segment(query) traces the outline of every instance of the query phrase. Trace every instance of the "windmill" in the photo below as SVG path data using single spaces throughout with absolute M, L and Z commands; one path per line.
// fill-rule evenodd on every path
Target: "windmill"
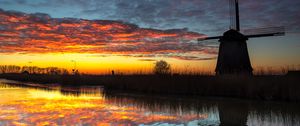
M 220 43 L 216 69 L 215 68 L 216 75 L 236 74 L 241 75 L 252 75 L 253 68 L 252 68 L 248 52 L 247 45 L 246 41 L 250 38 L 264 37 L 273 36 L 280 36 L 285 34 L 284 29 L 284 27 L 279 27 L 259 28 L 253 29 L 243 30 L 243 32 L 240 31 L 239 8 L 239 4 L 238 0 L 229 0 L 230 10 L 230 28 L 228 31 L 224 32 L 222 36 L 218 36 L 202 38 L 199 38 L 198 41 L 209 40 L 214 40 L 218 39 Z

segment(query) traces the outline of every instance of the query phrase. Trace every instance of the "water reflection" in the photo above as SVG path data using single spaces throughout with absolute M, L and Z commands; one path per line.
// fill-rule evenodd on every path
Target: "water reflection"
M 136 95 L 121 93 L 103 91 L 102 87 L 62 87 L 54 84 L 50 85 L 28 84 L 24 85 L 22 83 L 0 80 L 0 125 L 78 125 L 166 125 L 242 125 L 300 125 L 300 109 L 297 104 L 272 102 L 255 102 L 230 99 L 204 98 L 196 98 L 172 96 L 147 96 L 135 94 Z

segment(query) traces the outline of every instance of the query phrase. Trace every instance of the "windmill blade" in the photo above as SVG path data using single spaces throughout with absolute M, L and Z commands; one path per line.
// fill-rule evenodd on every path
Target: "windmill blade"
M 215 47 L 215 46 L 219 45 L 219 43 L 218 39 L 210 39 L 208 40 L 204 40 L 198 41 L 197 45 L 202 45 L 211 47 Z
M 228 0 L 229 4 L 229 8 L 230 20 L 230 29 L 234 29 L 238 31 L 240 30 L 240 26 L 239 13 L 239 1 L 237 0 Z
M 236 29 L 236 17 L 234 16 L 236 16 L 235 12 L 236 14 L 235 7 L 235 0 L 228 0 L 229 6 L 230 21 L 230 29 Z
M 212 37 L 208 37 L 198 38 L 198 41 L 213 40 L 216 40 L 221 38 L 223 36 L 216 36 Z
M 249 38 L 258 37 L 276 36 L 280 36 L 285 35 L 285 29 L 282 25 L 281 27 L 275 27 L 259 28 L 251 29 L 243 30 L 243 34 L 247 37 Z
M 284 33 L 279 32 L 275 32 L 273 33 L 268 33 L 262 34 L 248 35 L 244 35 L 248 38 L 254 38 L 263 37 L 276 36 L 282 36 L 286 34 Z

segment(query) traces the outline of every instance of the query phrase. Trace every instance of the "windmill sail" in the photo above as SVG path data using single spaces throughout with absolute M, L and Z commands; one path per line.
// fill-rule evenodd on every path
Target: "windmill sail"
M 239 15 L 239 7 L 238 0 L 229 0 L 229 4 L 230 18 L 230 29 L 234 29 L 238 31 L 240 30 L 240 26 Z
M 239 5 L 238 0 L 229 0 L 230 21 L 230 29 L 234 29 L 238 31 L 240 31 L 240 27 L 239 14 Z M 199 38 L 198 41 L 209 40 L 219 39 L 223 36 L 215 36 L 211 37 Z
M 282 25 L 281 27 L 273 27 L 261 28 L 249 29 L 243 30 L 243 34 L 247 37 L 249 38 L 260 37 L 275 36 L 280 36 L 285 34 L 285 29 Z
M 213 36 L 215 37 L 211 37 L 199 38 L 198 41 L 208 40 L 219 39 L 223 36 Z
M 242 30 L 242 33 L 248 38 L 266 37 L 271 36 L 281 36 L 285 35 L 285 27 L 281 26 L 279 27 L 272 27 L 262 28 L 258 28 Z M 199 38 L 198 41 L 208 40 L 219 39 L 223 36 L 212 36 L 214 37 Z
M 248 52 L 247 43 L 248 38 L 260 37 L 275 36 L 283 35 L 285 34 L 284 29 L 284 27 L 279 27 L 259 28 L 253 29 L 243 30 L 243 32 L 240 31 L 239 16 L 239 9 L 238 0 L 229 0 L 230 10 L 230 28 L 228 31 L 224 32 L 222 36 L 207 37 L 199 38 L 198 41 L 213 41 L 218 39 L 219 43 L 220 42 L 217 62 L 216 69 L 215 68 L 216 75 L 225 75 L 230 74 L 230 75 L 234 74 L 243 75 L 252 75 L 253 68 L 252 67 L 249 56 Z

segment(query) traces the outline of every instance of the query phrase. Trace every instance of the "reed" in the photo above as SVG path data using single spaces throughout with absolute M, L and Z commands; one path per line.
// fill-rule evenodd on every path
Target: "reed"
M 43 83 L 59 83 L 65 86 L 99 85 L 104 86 L 107 91 L 111 90 L 147 94 L 173 94 L 186 95 L 209 96 L 231 97 L 251 99 L 268 100 L 300 101 L 300 76 L 296 69 L 292 69 L 297 72 L 290 74 L 286 74 L 289 69 L 287 68 L 282 68 L 281 74 L 271 71 L 271 68 L 264 69 L 258 70 L 255 76 L 224 75 L 226 76 L 214 76 L 213 73 L 199 73 L 193 72 L 189 73 L 185 72 L 172 72 L 168 74 L 157 75 L 153 74 L 145 73 L 141 71 L 137 71 L 137 73 L 127 74 L 103 75 L 75 74 L 77 75 L 63 74 L 31 74 L 9 73 L 4 73 L 0 74 L 0 78 L 2 78 L 26 82 Z

